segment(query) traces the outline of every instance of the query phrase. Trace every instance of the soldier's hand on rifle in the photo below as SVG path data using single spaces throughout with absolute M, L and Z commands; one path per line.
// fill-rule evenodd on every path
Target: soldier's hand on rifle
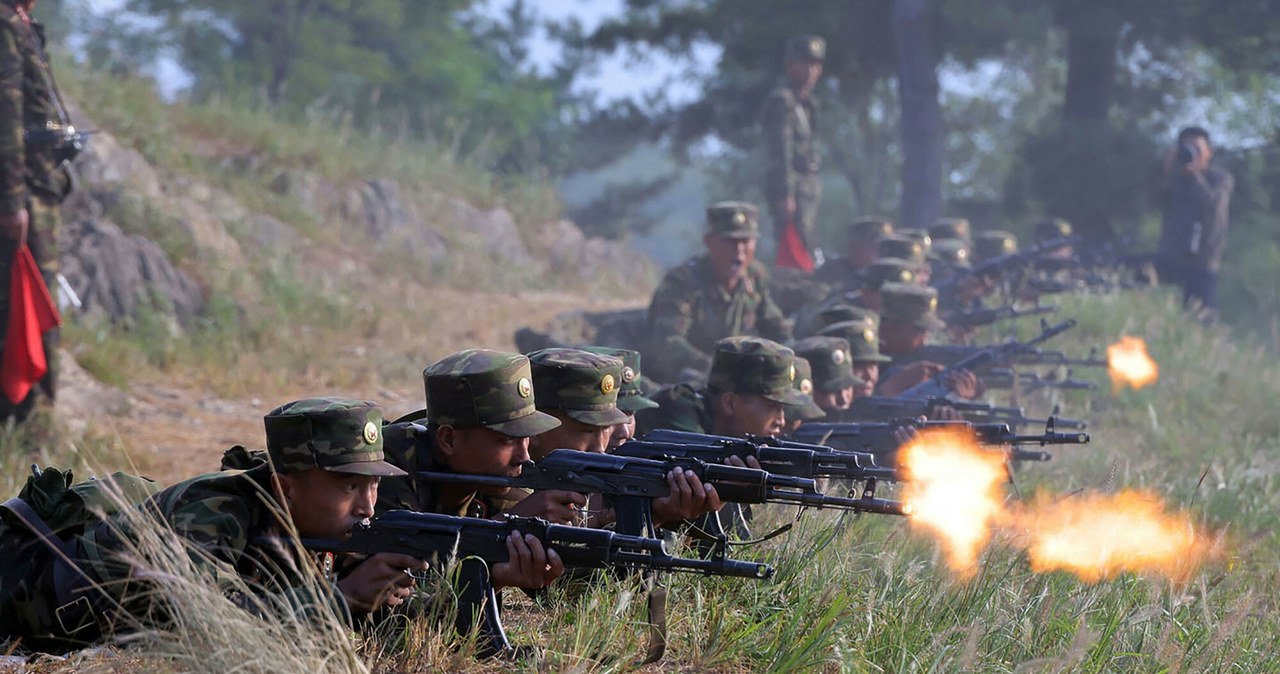
M 727 458 L 726 462 L 731 465 L 738 467 L 744 467 L 758 470 L 762 469 L 758 459 L 754 456 L 748 455 L 745 460 L 737 455 L 732 455 Z
M 540 517 L 554 524 L 578 524 L 579 510 L 587 505 L 587 496 L 576 492 L 560 490 L 536 491 L 506 511 L 514 515 Z
M 895 371 L 890 377 L 879 384 L 878 389 L 882 395 L 891 397 L 897 395 L 905 390 L 929 380 L 944 369 L 942 365 L 934 362 L 922 360 L 904 366 Z
M 542 589 L 564 574 L 564 565 L 558 554 L 553 550 L 545 549 L 539 539 L 532 535 L 522 535 L 514 530 L 507 538 L 506 543 L 509 557 L 508 561 L 491 565 L 490 577 L 495 589 L 508 586 L 529 589 Z
M 973 400 L 980 392 L 980 382 L 978 378 L 973 372 L 961 369 L 951 372 L 944 376 L 944 383 L 948 390 L 960 398 L 967 400 Z
M 900 447 L 914 440 L 918 436 L 918 431 L 916 427 L 908 424 L 902 424 L 894 429 L 893 434 L 896 444 Z M 918 421 L 925 422 L 925 417 L 919 417 Z
M 19 246 L 26 243 L 29 225 L 29 215 L 27 210 L 23 209 L 12 213 L 0 215 L 0 234 L 7 238 L 16 240 Z
M 676 469 L 668 472 L 667 479 L 670 489 L 670 495 L 653 499 L 651 508 L 654 520 L 657 525 L 688 519 L 692 519 L 713 511 L 718 511 L 724 506 L 713 485 L 703 483 L 693 471 Z
M 394 553 L 379 553 L 370 557 L 357 566 L 347 575 L 336 583 L 351 610 L 356 613 L 366 613 L 374 611 L 384 605 L 395 607 L 403 603 L 411 594 L 415 579 L 409 572 L 426 570 L 428 565 L 425 561 L 406 555 Z

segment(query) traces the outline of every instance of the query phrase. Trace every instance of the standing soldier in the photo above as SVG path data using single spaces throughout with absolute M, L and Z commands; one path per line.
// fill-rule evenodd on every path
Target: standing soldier
M 64 141 L 64 133 L 71 132 L 55 86 L 45 50 L 44 28 L 29 17 L 36 0 L 0 0 L 0 335 L 6 334 L 9 313 L 11 268 L 19 247 L 27 244 L 52 294 L 57 292 L 58 255 L 55 247 L 60 218 L 57 208 L 71 190 L 71 181 L 65 165 L 79 146 Z M 52 401 L 55 397 L 57 329 L 44 333 L 44 348 L 50 369 L 37 387 L 16 407 L 0 395 L 0 420 L 11 417 L 25 418 L 30 412 L 38 389 Z
M 669 271 L 655 291 L 648 313 L 651 354 L 645 357 L 658 381 L 675 382 L 684 379 L 687 371 L 701 373 L 709 370 L 716 342 L 726 336 L 757 335 L 780 341 L 790 340 L 790 326 L 770 295 L 767 272 L 755 259 L 758 224 L 756 207 L 742 202 L 719 202 L 707 208 L 707 229 L 703 239 L 708 252 Z
M 802 35 L 788 40 L 785 56 L 786 81 L 771 92 L 765 103 L 762 124 L 766 158 L 766 175 L 764 188 L 780 253 L 786 245 L 784 234 L 788 223 L 793 224 L 799 236 L 800 252 L 807 258 L 815 245 L 815 225 L 820 186 L 817 174 L 820 164 L 816 146 L 816 106 L 811 94 L 822 72 L 826 49 L 825 41 L 818 36 Z M 808 259 L 808 270 L 812 269 L 812 260 Z

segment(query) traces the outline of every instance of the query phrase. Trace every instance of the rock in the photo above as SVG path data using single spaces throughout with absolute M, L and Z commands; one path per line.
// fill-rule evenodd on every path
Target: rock
M 190 322 L 199 312 L 203 304 L 202 292 L 193 280 L 175 267 L 157 244 L 141 236 L 124 234 L 116 225 L 106 221 L 78 220 L 64 224 L 62 270 L 69 283 L 81 299 L 83 314 L 126 323 L 136 318 L 145 307 L 176 318 L 175 329 Z
M 552 274 L 557 277 L 577 278 L 585 282 L 600 283 L 622 286 L 649 282 L 657 273 L 656 264 L 647 256 L 639 253 L 624 243 L 593 237 L 586 237 L 578 227 L 567 219 L 544 224 L 535 235 L 535 250 L 546 260 Z
M 512 214 L 504 208 L 497 208 L 487 211 L 478 209 L 462 199 L 447 197 L 444 201 L 444 208 L 460 242 L 469 248 L 481 251 L 499 263 L 509 263 L 519 266 L 527 266 L 533 264 L 533 259 L 523 240 Z

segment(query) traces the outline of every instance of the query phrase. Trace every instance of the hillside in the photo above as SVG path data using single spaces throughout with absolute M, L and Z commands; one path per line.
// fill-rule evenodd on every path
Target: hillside
M 79 475 L 132 466 L 166 481 L 211 468 L 230 444 L 259 442 L 262 414 L 277 403 L 310 394 L 331 393 L 382 400 L 394 415 L 419 406 L 422 366 L 451 349 L 473 346 L 511 348 L 511 330 L 569 309 L 629 306 L 642 302 L 655 281 L 655 267 L 623 246 L 584 238 L 560 218 L 550 190 L 535 179 L 504 181 L 452 162 L 446 149 L 392 138 L 364 138 L 332 120 L 276 120 L 263 112 L 222 103 L 168 107 L 153 98 L 142 82 L 67 80 L 85 126 L 101 129 L 79 167 L 83 183 L 66 216 L 67 275 L 86 305 L 71 315 L 64 349 L 75 360 L 52 433 L 17 430 L 0 435 L 0 489 L 15 494 L 32 462 L 74 465 Z M 895 518 L 808 513 L 789 534 L 733 554 L 776 564 L 778 575 L 767 584 L 686 576 L 671 579 L 671 649 L 656 671 L 1044 672 L 1280 672 L 1280 579 L 1273 570 L 1280 555 L 1280 416 L 1280 367 L 1266 350 L 1223 329 L 1194 323 L 1163 290 L 1140 290 L 1111 295 L 1066 297 L 1059 315 L 1079 319 L 1079 327 L 1052 345 L 1076 355 L 1129 334 L 1144 337 L 1162 370 L 1160 383 L 1141 391 L 1108 391 L 1103 371 L 1073 373 L 1103 383 L 1102 390 L 1021 400 L 1034 413 L 1061 412 L 1090 420 L 1093 444 L 1056 450 L 1053 462 L 1023 467 L 1009 491 L 1012 503 L 1040 491 L 1060 500 L 1138 487 L 1191 514 L 1195 529 L 1213 541 L 1216 555 L 1184 581 L 1125 574 L 1090 584 L 1066 573 L 1033 573 L 1023 552 L 1002 538 L 985 553 L 976 578 L 962 579 L 947 572 L 936 546 Z M 507 671 L 512 666 L 472 662 L 464 645 L 422 623 L 409 633 L 402 653 L 377 640 L 355 643 L 342 632 L 264 623 L 229 608 L 211 582 L 177 574 L 172 592 L 189 614 L 186 633 L 153 635 L 123 654 L 109 649 L 38 666 L 37 671 Z M 639 600 L 617 582 L 579 591 L 556 589 L 546 600 L 513 599 L 505 617 L 514 640 L 546 647 L 547 661 L 523 663 L 522 671 L 627 671 L 643 646 Z M 786 523 L 793 511 L 763 512 L 762 521 Z
M 574 307 L 635 303 L 657 277 L 655 264 L 619 244 L 586 237 L 559 213 L 552 187 L 534 178 L 501 179 L 451 159 L 446 148 L 393 137 L 365 137 L 329 119 L 279 120 L 263 111 L 232 104 L 168 105 L 156 99 L 146 81 L 76 77 L 73 69 L 64 82 L 79 126 L 97 130 L 77 166 L 77 191 L 64 208 L 63 269 L 84 307 L 68 308 L 64 344 L 69 372 L 59 412 L 72 438 L 100 436 L 164 480 L 178 478 L 197 466 L 192 455 L 259 440 L 261 415 L 277 403 L 311 394 L 338 393 L 383 401 L 394 415 L 419 406 L 421 368 L 450 350 L 471 346 L 510 348 L 513 328 Z

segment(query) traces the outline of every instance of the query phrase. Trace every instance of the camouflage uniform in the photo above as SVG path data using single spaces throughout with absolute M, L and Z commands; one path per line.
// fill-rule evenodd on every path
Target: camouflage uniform
M 816 245 L 815 230 L 818 203 L 821 191 L 818 175 L 820 160 L 817 150 L 818 109 L 811 95 L 802 97 L 784 81 L 772 91 L 765 101 L 762 118 L 762 133 L 764 138 L 766 169 L 764 189 L 776 236 L 780 240 L 787 218 L 784 203 L 789 197 L 795 201 L 795 224 L 806 249 L 812 249 Z M 787 43 L 786 60 L 791 61 L 824 61 L 826 46 L 822 38 L 807 35 L 794 37 Z
M 801 421 L 813 421 L 825 417 L 826 413 L 812 399 L 812 395 L 815 388 L 813 369 L 811 363 L 807 358 L 797 355 L 794 360 L 796 375 L 793 384 L 795 389 L 811 399 L 805 404 L 794 408 L 794 416 Z
M 828 261 L 813 274 L 816 279 L 831 286 L 838 292 L 847 292 L 856 291 L 861 285 L 861 275 L 866 266 L 859 266 L 852 257 L 844 256 Z M 847 250 L 853 251 L 860 247 L 872 247 L 883 237 L 891 235 L 894 230 L 893 222 L 887 218 L 879 216 L 869 216 L 860 218 L 850 225 L 847 234 Z
M 981 262 L 993 258 L 1018 252 L 1018 245 L 1016 237 L 1007 231 L 992 230 L 979 233 L 975 238 L 972 253 L 973 262 Z
M 882 320 L 906 323 L 923 330 L 934 331 L 941 330 L 946 324 L 937 318 L 938 297 L 936 289 L 917 285 L 890 283 L 882 287 Z M 894 367 L 881 372 L 881 382 L 887 381 L 892 375 L 895 369 L 918 360 L 914 352 L 894 352 L 887 354 L 893 358 Z
M 819 335 L 802 340 L 793 345 L 798 359 L 805 359 L 811 364 L 812 384 L 813 390 L 826 391 L 836 391 L 851 387 L 861 386 L 864 382 L 854 374 L 852 367 L 853 362 L 850 345 L 846 339 L 840 337 Z
M 84 533 L 75 558 L 86 576 L 66 591 L 76 602 L 58 602 L 55 584 L 42 596 L 31 596 L 31 613 L 55 618 L 35 628 L 37 636 L 61 635 L 74 624 L 84 628 L 73 636 L 83 642 L 163 616 L 163 609 L 150 600 L 155 590 L 136 580 L 150 575 L 140 566 L 134 531 L 141 518 L 150 518 L 192 547 L 191 562 L 223 580 L 232 600 L 246 608 L 265 605 L 234 593 L 233 578 L 240 577 L 251 590 L 283 600 L 281 605 L 303 610 L 330 595 L 341 603 L 340 591 L 316 594 L 308 585 L 305 565 L 323 561 L 321 570 L 331 583 L 336 580 L 332 555 L 318 555 L 316 559 L 301 559 L 284 523 L 285 511 L 275 498 L 271 482 L 272 471 L 288 474 L 317 468 L 332 472 L 379 476 L 404 475 L 382 459 L 381 409 L 373 403 L 332 398 L 316 398 L 293 402 L 270 411 L 265 417 L 269 462 L 246 471 L 233 470 L 199 476 L 162 490 L 136 511 L 121 514 Z M 134 619 L 124 620 L 115 607 L 122 606 Z M 58 624 L 55 608 L 66 607 Z M 338 609 L 346 613 L 345 602 Z
M 641 354 L 635 350 L 600 346 L 583 346 L 582 350 L 592 353 L 609 356 L 620 359 L 623 363 L 616 405 L 619 410 L 628 415 L 634 415 L 640 410 L 657 408 L 659 404 L 645 394 L 642 388 L 643 378 L 641 370 Z
M 15 8 L 15 0 L 0 0 L 0 213 L 13 213 L 25 209 L 29 212 L 28 245 L 53 297 L 57 300 L 59 261 L 56 246 L 60 222 L 59 205 L 71 190 L 71 180 L 66 168 L 55 158 L 52 146 L 28 147 L 24 134 L 28 131 L 61 128 L 62 118 L 46 53 L 43 27 Z M 0 336 L 6 333 L 9 312 L 11 267 L 16 250 L 16 240 L 0 237 Z M 45 333 L 44 342 L 50 371 L 33 391 L 40 390 L 52 400 L 56 395 L 58 330 Z M 0 395 L 0 416 L 9 416 L 15 413 L 8 401 Z M 28 412 L 33 396 L 19 405 L 18 416 Z
M 717 341 L 725 337 L 740 335 L 758 335 L 781 341 L 790 340 L 790 326 L 770 295 L 768 277 L 762 265 L 754 261 L 733 290 L 725 290 L 715 276 L 708 256 L 703 255 L 669 271 L 655 291 L 648 313 L 650 328 L 649 359 L 656 378 L 661 381 L 678 381 L 685 370 L 705 372 L 711 365 L 711 352 Z M 723 202 L 707 208 L 708 234 L 731 238 L 754 237 L 759 233 L 755 208 L 739 202 Z
M 890 362 L 892 359 L 881 354 L 879 350 L 878 325 L 870 321 L 864 320 L 857 321 L 846 321 L 829 325 L 821 331 L 821 335 L 841 338 L 850 346 L 851 363 L 873 362 L 882 364 Z
M 665 388 L 654 395 L 661 407 L 636 415 L 642 431 L 664 428 L 710 433 L 714 426 L 708 398 L 722 392 L 761 396 L 784 405 L 793 410 L 814 405 L 812 398 L 798 390 L 794 384 L 797 374 L 794 362 L 795 354 L 790 348 L 773 341 L 756 337 L 740 336 L 726 338 L 717 342 L 706 386 L 688 382 Z
M 488 517 L 497 513 L 504 504 L 496 500 L 483 498 L 474 493 L 457 503 L 439 503 L 439 485 L 414 479 L 412 473 L 421 471 L 450 472 L 450 468 L 437 453 L 434 430 L 443 424 L 463 428 L 485 427 L 512 437 L 529 437 L 560 426 L 557 419 L 536 410 L 530 362 L 524 355 L 480 349 L 469 349 L 450 355 L 423 370 L 426 397 L 426 426 L 401 420 L 384 428 L 387 461 L 411 474 L 385 479 L 380 483 L 377 512 L 400 509 L 461 516 Z

